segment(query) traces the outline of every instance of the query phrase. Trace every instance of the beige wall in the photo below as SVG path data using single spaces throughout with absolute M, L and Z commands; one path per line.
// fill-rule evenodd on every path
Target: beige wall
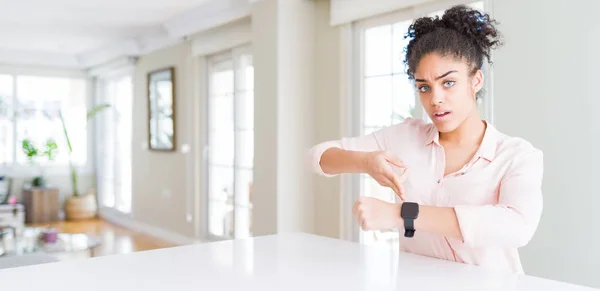
M 340 33 L 339 28 L 330 26 L 329 22 L 330 6 L 327 1 L 316 1 L 316 8 L 316 76 L 315 125 L 316 129 L 315 143 L 340 138 L 341 127 L 340 120 Z M 315 234 L 340 238 L 340 181 L 339 177 L 330 178 L 314 177 L 315 197 Z
M 260 1 L 252 5 L 252 29 L 255 90 L 255 152 L 254 156 L 255 164 L 253 192 L 253 222 L 255 235 L 269 234 L 277 231 L 277 178 L 277 132 L 277 82 L 270 82 L 277 79 L 278 72 L 277 55 L 277 5 L 272 1 Z
M 596 119 L 599 102 L 597 91 L 598 78 L 600 35 L 593 32 L 597 24 L 597 12 L 600 8 L 600 1 L 592 0 L 560 1 L 529 1 L 503 0 L 494 2 L 494 15 L 501 23 L 500 28 L 505 37 L 506 45 L 495 54 L 494 67 L 494 100 L 496 125 L 501 130 L 513 135 L 524 137 L 544 152 L 544 212 L 538 229 L 529 245 L 520 250 L 525 271 L 532 275 L 600 288 L 600 213 L 597 209 L 600 202 L 597 185 L 599 157 L 598 150 L 600 126 Z M 556 36 L 569 36 L 563 40 Z
M 315 3 L 311 1 L 297 0 L 263 0 L 252 5 L 253 52 L 255 71 L 255 171 L 253 191 L 255 234 L 259 235 L 293 231 L 314 232 L 315 224 L 315 215 L 314 188 L 312 184 L 312 177 L 304 168 L 304 153 L 307 147 L 313 143 L 315 131 L 314 102 L 316 93 L 315 78 L 316 67 L 315 52 Z
M 253 12 L 254 42 L 253 49 L 255 68 L 255 129 L 255 172 L 254 201 L 257 215 L 254 222 L 257 234 L 264 234 L 279 230 L 299 229 L 331 237 L 340 237 L 339 178 L 328 178 L 314 177 L 315 184 L 291 196 L 288 189 L 292 182 L 301 185 L 312 177 L 297 178 L 303 167 L 302 152 L 305 148 L 317 142 L 340 137 L 340 102 L 339 29 L 329 26 L 329 6 L 327 2 L 318 2 L 305 7 L 304 16 L 295 20 L 277 15 L 283 8 L 294 12 L 297 6 L 281 7 L 277 3 L 259 2 Z M 146 75 L 149 71 L 171 65 L 176 65 L 177 125 L 179 149 L 184 142 L 195 148 L 203 139 L 201 110 L 189 110 L 194 106 L 200 106 L 201 102 L 194 102 L 193 98 L 202 98 L 198 91 L 203 89 L 199 79 L 206 77 L 200 68 L 203 64 L 202 58 L 195 59 L 185 43 L 141 57 L 138 61 L 135 76 L 135 101 L 133 147 L 133 218 L 140 222 L 190 237 L 194 236 L 194 224 L 186 220 L 187 213 L 193 210 L 194 199 L 188 194 L 194 190 L 194 174 L 202 172 L 195 168 L 192 154 L 151 152 L 141 148 L 147 142 Z M 304 54 L 299 50 L 292 52 L 293 39 L 283 40 L 285 34 L 267 30 L 275 20 L 300 25 L 308 20 L 314 22 L 314 26 L 308 26 L 310 30 L 294 28 L 288 35 L 303 34 L 304 49 L 314 48 L 314 52 L 305 54 L 292 65 L 288 58 Z M 292 151 L 287 147 L 294 135 L 283 138 L 279 136 L 301 131 L 305 132 L 304 137 L 295 140 L 304 144 Z M 304 106 L 311 121 L 306 123 L 303 116 L 287 117 L 284 111 L 300 107 Z M 202 225 L 205 213 L 199 212 L 194 217 L 197 224 Z M 287 52 L 285 61 L 280 57 L 275 57 L 278 50 Z M 279 174 L 279 179 L 274 179 L 279 169 L 285 169 L 287 175 Z M 279 216 L 294 214 L 295 216 L 285 221 Z M 297 88 L 309 88 L 303 93 Z M 297 98 L 293 103 L 287 103 L 291 98 Z M 201 180 L 198 189 L 204 189 Z M 301 65 L 311 61 L 311 66 Z M 314 40 L 306 44 L 308 37 Z
M 183 144 L 191 144 L 191 138 L 188 128 L 193 125 L 189 122 L 189 109 L 192 102 L 192 85 L 189 79 L 191 70 L 189 52 L 189 45 L 181 44 L 141 57 L 138 61 L 135 73 L 134 93 L 133 134 L 133 148 L 132 157 L 134 166 L 132 172 L 133 202 L 132 214 L 134 220 L 186 236 L 192 237 L 194 233 L 193 221 L 187 221 L 186 216 L 191 213 L 189 208 L 191 201 L 189 193 L 190 189 L 193 185 L 193 180 L 189 176 L 187 170 L 191 162 L 191 157 L 179 151 L 175 152 L 155 152 L 144 149 L 148 145 L 147 129 L 147 72 L 170 66 L 175 66 L 176 122 L 176 143 L 178 151 Z

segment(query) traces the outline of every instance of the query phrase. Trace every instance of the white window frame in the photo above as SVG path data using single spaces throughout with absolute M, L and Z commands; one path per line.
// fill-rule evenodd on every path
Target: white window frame
M 364 84 L 363 80 L 364 72 L 364 31 L 368 28 L 416 18 L 459 4 L 469 4 L 477 0 L 438 0 L 368 18 L 352 23 L 340 26 L 340 32 L 341 84 L 341 96 L 342 136 L 357 136 L 362 135 L 363 116 L 362 111 L 364 107 Z M 341 204 L 340 232 L 342 239 L 357 242 L 362 242 L 362 237 L 359 226 L 348 209 L 351 209 L 353 203 L 361 196 L 360 175 L 341 176 Z M 481 102 L 483 110 L 483 118 L 494 125 L 493 69 L 486 64 L 484 66 L 486 72 L 484 84 L 485 95 Z M 415 118 L 428 119 L 418 98 L 415 98 Z M 482 0 L 485 12 L 493 16 L 493 0 Z M 346 102 L 346 96 L 352 96 Z
M 105 72 L 104 72 L 95 79 L 95 102 L 94 106 L 105 103 L 104 96 L 106 92 L 108 82 L 116 81 L 124 77 L 130 77 L 132 82 L 132 102 L 135 102 L 135 69 L 134 65 L 124 66 L 124 67 Z M 121 212 L 116 206 L 116 201 L 114 207 L 107 207 L 102 204 L 102 199 L 101 194 L 103 193 L 98 192 L 99 207 L 101 213 L 110 212 L 121 216 L 132 217 L 133 201 L 131 203 L 130 212 Z M 100 165 L 103 158 L 103 150 L 98 148 L 98 146 L 94 143 L 96 145 L 94 149 L 95 159 L 96 183 L 100 188 L 100 178 L 101 172 Z M 105 138 L 102 134 L 101 127 L 104 120 L 99 118 L 98 122 L 94 122 L 95 126 L 94 131 L 96 140 L 102 140 Z M 132 200 L 133 200 L 133 187 L 130 188 Z M 130 183 L 132 183 L 132 173 L 130 173 Z M 131 116 L 133 119 L 133 110 Z
M 208 56 L 229 50 L 238 46 L 248 46 L 251 51 L 252 33 L 251 17 L 246 17 L 217 28 L 203 31 L 190 36 L 186 40 L 192 58 L 191 63 L 190 75 L 193 80 L 193 106 L 189 107 L 191 125 L 189 134 L 193 137 L 194 142 L 191 148 L 191 157 L 186 166 L 188 170 L 187 174 L 194 183 L 187 188 L 186 203 L 186 218 L 188 222 L 193 223 L 194 237 L 205 241 L 208 234 L 208 223 L 206 217 L 208 202 L 207 174 L 208 168 L 207 160 L 208 156 L 208 100 L 209 96 L 208 87 Z
M 31 76 L 48 77 L 73 78 L 85 80 L 86 84 L 86 93 L 85 100 L 88 110 L 92 106 L 94 98 L 94 81 L 82 71 L 78 70 L 38 68 L 39 67 L 26 67 L 7 65 L 0 65 L 0 74 L 5 75 L 11 75 L 13 79 L 14 96 L 12 96 L 13 100 L 13 110 L 16 103 L 18 94 L 17 81 L 17 76 Z M 0 165 L 0 171 L 8 173 L 14 178 L 27 178 L 32 176 L 34 172 L 30 166 L 17 163 L 17 152 L 21 150 L 17 144 L 15 124 L 13 120 L 13 151 L 12 162 L 8 165 Z M 93 127 L 86 128 L 86 163 L 82 165 L 76 165 L 77 170 L 79 175 L 86 176 L 94 174 L 95 164 L 93 140 L 95 135 Z M 60 176 L 69 175 L 69 165 L 42 165 L 36 166 L 47 176 Z
M 232 59 L 234 71 L 237 67 L 235 61 L 237 56 L 243 54 L 252 54 L 252 47 L 250 43 L 246 43 L 211 54 L 204 57 L 205 73 L 205 77 L 203 81 L 205 85 L 203 105 L 205 109 L 203 111 L 205 117 L 203 121 L 203 139 L 204 137 L 202 168 L 202 181 L 204 181 L 202 189 L 202 214 L 203 222 L 201 231 L 203 239 L 210 241 L 217 241 L 233 239 L 233 237 L 224 236 L 222 237 L 212 235 L 209 230 L 210 218 L 210 213 L 209 209 L 210 203 L 210 192 L 209 165 L 210 137 L 209 133 L 210 123 L 209 103 L 210 93 L 211 62 L 217 62 L 223 59 Z M 234 111 L 234 119 L 236 115 L 235 111 L 237 107 L 235 96 L 237 86 L 236 85 L 238 79 L 236 74 L 234 73 L 234 97 L 233 103 Z M 236 178 L 235 173 L 239 166 L 235 155 L 233 168 L 234 174 L 233 190 L 235 193 Z M 237 202 L 234 201 L 234 218 L 233 216 L 234 234 L 236 226 L 235 209 Z M 237 154 L 238 149 L 234 147 L 234 152 Z M 252 170 L 254 174 L 254 166 Z

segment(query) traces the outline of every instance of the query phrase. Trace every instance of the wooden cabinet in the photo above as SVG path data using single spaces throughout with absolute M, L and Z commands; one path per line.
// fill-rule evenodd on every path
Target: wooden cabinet
M 56 188 L 39 188 L 31 187 L 33 188 L 24 189 L 22 193 L 22 199 L 25 210 L 26 223 L 40 223 L 56 221 L 60 220 L 59 213 L 60 209 L 59 200 L 59 190 Z

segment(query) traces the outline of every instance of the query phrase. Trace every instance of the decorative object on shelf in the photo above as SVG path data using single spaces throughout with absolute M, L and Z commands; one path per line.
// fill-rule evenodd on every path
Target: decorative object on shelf
M 83 195 L 79 192 L 78 183 L 78 174 L 71 158 L 73 148 L 69 138 L 68 131 L 61 111 L 59 115 L 67 143 L 69 151 L 69 164 L 72 188 L 72 195 L 66 199 L 65 206 L 65 212 L 68 220 L 86 219 L 95 217 L 97 212 L 97 204 L 95 192 L 92 188 Z M 87 120 L 91 119 L 99 113 L 112 106 L 108 104 L 102 104 L 94 107 L 87 112 Z
M 22 200 L 25 207 L 26 219 L 26 223 L 40 223 L 58 221 L 60 220 L 60 215 L 59 188 L 51 188 L 29 187 L 25 186 L 22 192 Z
M 17 204 L 17 202 L 18 202 L 16 197 L 12 196 L 9 196 L 8 200 L 8 204 L 13 205 Z
M 11 226 L 1 226 L 0 224 L 0 257 L 1 257 L 9 252 L 15 248 L 14 244 L 15 240 L 16 234 L 15 228 Z
M 56 243 L 58 238 L 58 232 L 56 229 L 52 228 L 48 228 L 41 231 L 41 239 L 44 243 L 49 244 Z
M 175 151 L 176 147 L 175 112 L 175 74 L 174 66 L 154 71 L 148 73 L 148 129 L 149 149 L 156 151 Z
M 42 188 L 48 186 L 42 169 L 39 165 L 38 159 L 41 157 L 46 157 L 48 161 L 52 161 L 56 158 L 57 150 L 57 145 L 54 139 L 50 138 L 46 140 L 44 151 L 41 151 L 31 140 L 26 138 L 22 140 L 21 145 L 23 152 L 26 156 L 31 166 L 37 167 L 40 173 L 33 178 L 31 184 L 34 187 L 40 187 Z
M 4 204 L 0 206 L 0 228 L 9 227 L 13 229 L 18 233 L 19 233 L 24 229 L 25 225 L 25 209 L 24 205 L 20 204 Z
M 11 178 L 7 176 L 0 176 L 0 205 L 4 204 L 8 204 L 14 200 L 14 196 L 11 196 L 12 182 L 12 178 Z

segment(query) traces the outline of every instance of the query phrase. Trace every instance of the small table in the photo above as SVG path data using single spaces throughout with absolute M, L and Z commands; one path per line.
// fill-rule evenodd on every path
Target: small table
M 101 244 L 100 238 L 81 233 L 58 233 L 56 242 L 50 243 L 45 243 L 41 237 L 45 229 L 41 228 L 26 227 L 22 233 L 9 236 L 0 237 L 0 257 L 5 256 L 15 256 L 40 252 L 57 256 L 73 254 L 77 252 L 88 251 L 90 256 L 94 257 L 94 249 Z

